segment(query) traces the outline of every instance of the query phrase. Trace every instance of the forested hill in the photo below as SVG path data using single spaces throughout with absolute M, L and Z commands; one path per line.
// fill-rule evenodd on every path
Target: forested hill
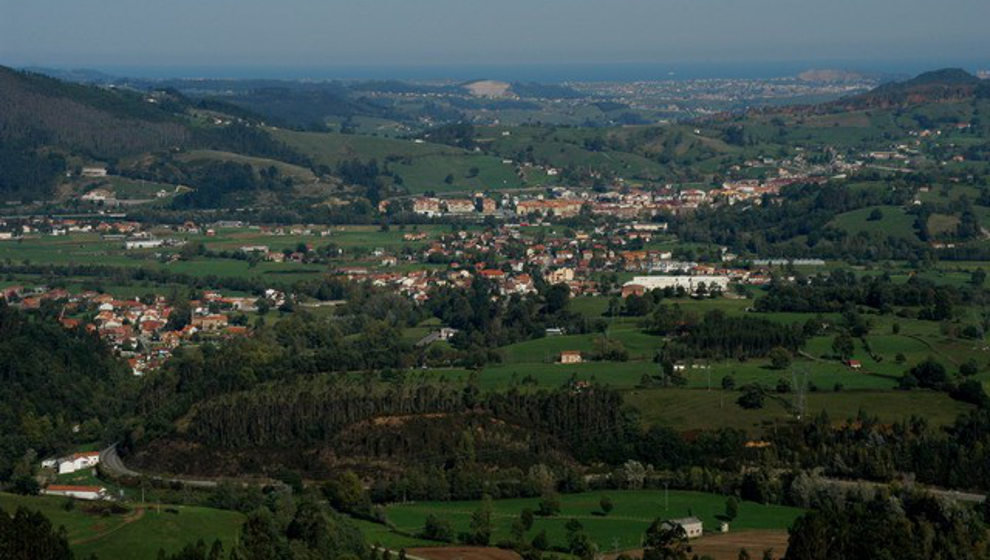
M 935 103 L 964 100 L 976 97 L 990 97 L 990 83 L 975 76 L 961 69 L 947 68 L 923 73 L 909 80 L 884 84 L 868 92 L 833 102 L 831 107 L 848 110 L 893 107 L 926 103 Z
M 302 157 L 275 140 L 258 125 L 260 119 L 248 111 L 216 101 L 193 101 L 173 90 L 140 91 L 124 88 L 102 87 L 64 82 L 50 77 L 0 66 L 0 170 L 0 194 L 5 198 L 44 198 L 51 194 L 59 176 L 83 165 L 99 163 L 115 169 L 125 158 L 147 154 L 167 154 L 184 150 L 203 148 L 305 164 Z
M 68 449 L 77 442 L 104 438 L 115 431 L 128 398 L 128 389 L 133 379 L 124 363 L 112 355 L 110 349 L 96 335 L 80 329 L 65 329 L 54 318 L 58 310 L 45 308 L 36 313 L 24 313 L 0 303 L 0 479 L 8 479 L 26 453 L 44 456 Z
M 102 158 L 110 158 L 137 152 L 166 148 L 188 142 L 191 136 L 190 130 L 174 113 L 182 107 L 174 100 L 164 98 L 159 102 L 150 102 L 147 96 L 135 91 L 95 87 L 64 82 L 44 76 L 0 67 L 0 95 L 4 109 L 0 114 L 0 138 L 5 144 L 13 142 L 25 146 L 49 145 Z

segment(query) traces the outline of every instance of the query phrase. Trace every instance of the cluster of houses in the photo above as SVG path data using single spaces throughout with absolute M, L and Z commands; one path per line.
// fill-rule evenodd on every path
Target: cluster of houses
M 61 306 L 61 324 L 67 328 L 82 328 L 96 333 L 128 361 L 135 375 L 141 375 L 158 367 L 170 357 L 175 348 L 199 335 L 243 336 L 248 333 L 248 327 L 230 324 L 229 315 L 233 312 L 248 312 L 256 310 L 257 298 L 224 296 L 218 292 L 207 290 L 199 300 L 188 301 L 191 314 L 180 329 L 171 329 L 169 320 L 175 309 L 163 296 L 156 296 L 151 300 L 119 299 L 109 294 L 92 291 L 73 294 L 61 289 L 29 288 L 11 286 L 0 290 L 0 297 L 11 305 L 24 309 L 39 309 L 46 301 Z M 270 290 L 264 296 L 275 306 L 283 304 L 286 296 L 277 290 Z

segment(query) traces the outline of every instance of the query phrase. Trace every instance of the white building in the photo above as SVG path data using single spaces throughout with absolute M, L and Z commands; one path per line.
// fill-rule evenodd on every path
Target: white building
M 83 167 L 81 170 L 81 176 L 86 177 L 93 178 L 106 177 L 108 173 L 106 167 Z
M 125 241 L 125 249 L 131 250 L 132 249 L 139 249 L 156 248 L 161 246 L 164 244 L 164 240 L 160 239 L 130 239 Z
M 689 539 L 696 538 L 702 536 L 703 530 L 703 523 L 698 517 L 689 517 L 685 518 L 673 519 L 663 522 L 668 527 L 678 527 L 682 528 Z
M 675 288 L 681 287 L 688 292 L 695 292 L 703 284 L 709 291 L 713 286 L 717 286 L 724 292 L 728 286 L 731 279 L 727 276 L 636 276 L 631 281 L 626 283 L 623 287 L 632 286 L 642 286 L 647 291 L 656 289 Z
M 105 487 L 93 486 L 57 485 L 51 485 L 42 490 L 42 494 L 47 495 L 60 496 L 84 500 L 93 500 L 110 499 Z
M 42 467 L 47 468 L 56 469 L 59 474 L 63 474 L 72 473 L 83 469 L 95 467 L 100 462 L 100 455 L 98 451 L 77 453 L 56 459 L 49 459 L 42 462 Z

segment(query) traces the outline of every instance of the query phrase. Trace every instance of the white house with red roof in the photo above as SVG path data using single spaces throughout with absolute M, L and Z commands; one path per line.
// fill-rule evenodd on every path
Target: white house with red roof
M 42 494 L 67 497 L 76 499 L 87 500 L 96 500 L 109 499 L 110 497 L 105 487 L 95 486 L 67 485 L 50 485 L 42 491 Z
M 55 459 L 49 459 L 42 462 L 42 467 L 55 469 L 60 474 L 65 474 L 72 473 L 87 468 L 95 467 L 100 462 L 100 454 L 97 450 L 90 452 L 81 452 Z

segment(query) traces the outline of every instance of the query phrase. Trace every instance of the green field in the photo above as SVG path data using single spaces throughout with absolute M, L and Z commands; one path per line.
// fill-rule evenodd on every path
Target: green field
M 219 538 L 226 550 L 230 550 L 244 517 L 236 512 L 189 506 L 163 506 L 160 513 L 156 505 L 133 505 L 132 513 L 105 517 L 82 511 L 83 502 L 76 502 L 73 511 L 64 510 L 65 499 L 54 497 L 28 497 L 0 493 L 0 506 L 9 513 L 21 506 L 39 510 L 51 520 L 54 526 L 65 526 L 72 551 L 80 558 L 88 558 L 91 554 L 101 559 L 155 559 L 161 549 L 173 554 L 187 544 L 201 539 L 208 544 Z M 179 513 L 165 512 L 166 507 Z
M 403 185 L 410 193 L 468 191 L 478 191 L 521 188 L 530 185 L 517 175 L 515 165 L 502 163 L 503 159 L 444 145 L 370 136 L 329 133 L 298 132 L 278 129 L 273 131 L 275 136 L 290 146 L 312 158 L 317 163 L 333 168 L 342 162 L 357 158 L 363 161 L 375 159 L 380 166 L 387 165 L 389 170 L 401 176 Z M 453 178 L 449 184 L 445 180 L 449 174 Z
M 852 235 L 863 232 L 870 233 L 878 232 L 886 236 L 898 237 L 913 240 L 918 239 L 913 229 L 914 217 L 909 215 L 900 206 L 874 206 L 860 209 L 837 215 L 829 225 L 845 231 Z M 881 219 L 874 221 L 867 220 L 873 210 L 879 210 L 882 215 Z
M 726 428 L 757 430 L 765 421 L 794 419 L 795 415 L 791 406 L 796 401 L 793 394 L 775 395 L 766 399 L 764 409 L 746 410 L 736 404 L 739 393 L 735 391 L 671 388 L 629 391 L 625 393 L 625 402 L 640 411 L 642 422 L 647 425 L 658 424 L 681 430 L 696 430 Z M 889 391 L 845 390 L 837 392 L 828 389 L 806 393 L 806 416 L 813 415 L 825 410 L 834 422 L 856 417 L 860 410 L 879 417 L 882 422 L 902 421 L 913 415 L 924 417 L 933 425 L 946 425 L 954 421 L 959 414 L 972 409 L 972 406 L 952 400 L 947 394 L 928 391 Z
M 664 490 L 610 490 L 560 496 L 561 514 L 551 518 L 537 517 L 533 527 L 525 536 L 529 540 L 545 529 L 551 545 L 566 546 L 566 524 L 569 519 L 577 519 L 602 550 L 624 550 L 639 547 L 642 534 L 655 518 L 675 518 L 695 515 L 702 519 L 707 531 L 715 530 L 719 521 L 716 516 L 724 512 L 726 497 L 698 492 L 670 491 L 666 500 Z M 455 533 L 468 530 L 472 512 L 478 508 L 480 502 L 424 502 L 394 505 L 387 508 L 388 520 L 402 533 L 415 534 L 422 529 L 427 515 L 433 514 L 451 522 Z M 731 526 L 735 529 L 787 529 L 801 513 L 800 509 L 781 506 L 770 506 L 748 502 L 741 502 L 738 516 Z M 510 538 L 510 525 L 525 507 L 537 510 L 538 498 L 497 500 L 493 502 L 494 542 Z M 614 502 L 614 510 L 607 516 L 600 515 L 599 500 L 605 494 Z M 384 544 L 389 535 L 378 533 Z M 374 534 L 367 537 L 374 542 Z

